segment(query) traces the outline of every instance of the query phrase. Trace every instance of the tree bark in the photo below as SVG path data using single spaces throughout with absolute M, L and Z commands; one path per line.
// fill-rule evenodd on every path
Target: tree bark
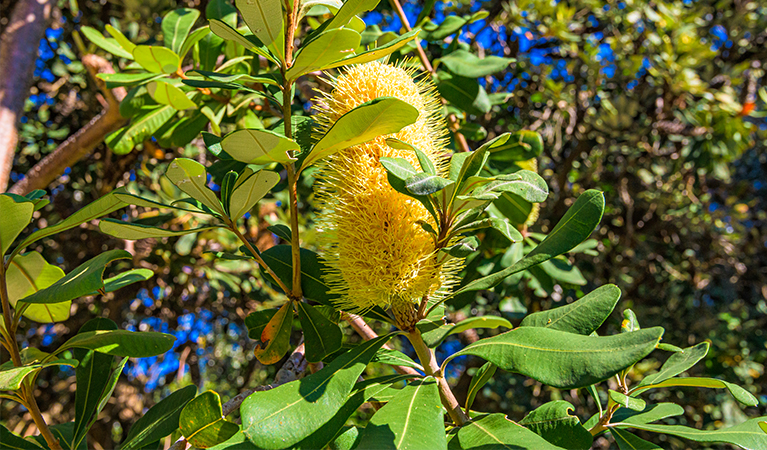
M 50 18 L 53 0 L 20 0 L 14 9 L 9 23 L 0 39 L 0 94 L 0 192 L 4 192 L 8 185 L 18 139 L 17 125 L 19 121 L 32 79 L 39 41 L 44 36 L 44 32 Z

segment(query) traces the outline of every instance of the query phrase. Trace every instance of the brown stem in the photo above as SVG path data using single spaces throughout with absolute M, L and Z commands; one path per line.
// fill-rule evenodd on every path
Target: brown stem
M 452 131 L 460 150 L 464 152 L 470 151 L 466 138 L 459 131 L 460 125 L 455 114 L 449 113 L 447 118 L 450 129 Z M 433 76 L 437 73 L 434 68 L 419 41 L 417 38 L 413 41 L 416 45 L 416 49 L 420 60 L 425 69 Z M 409 32 L 412 28 L 399 0 L 389 0 L 390 4 L 396 11 L 405 29 Z M 441 98 L 443 105 L 446 104 L 445 98 Z
M 286 295 L 290 295 L 290 291 L 282 281 L 266 263 L 261 257 L 258 252 L 242 233 L 238 229 L 237 225 L 233 223 L 229 223 L 229 229 L 238 237 L 258 263 L 271 276 Z
M 52 433 L 41 413 L 34 396 L 34 392 L 31 386 L 25 385 L 26 394 L 24 396 L 25 402 L 28 406 L 29 411 L 38 429 L 51 450 L 63 450 L 57 438 Z
M 406 335 L 412 344 L 427 375 L 437 378 L 441 401 L 455 425 L 461 426 L 470 421 L 470 418 L 464 413 L 456 399 L 449 385 L 441 372 L 439 365 L 437 363 L 434 351 L 425 344 L 418 329 L 415 329 Z
M 378 335 L 360 316 L 344 312 L 341 312 L 342 319 L 348 322 L 352 327 L 361 337 L 367 341 L 377 338 Z M 421 375 L 417 371 L 410 367 L 402 366 L 393 366 L 396 371 L 401 374 L 412 375 Z M 385 344 L 383 348 L 392 349 L 389 345 Z
M 588 431 L 594 436 L 598 435 L 598 434 L 607 429 L 607 426 L 616 410 L 618 409 L 619 405 L 614 405 L 602 416 L 597 424 Z

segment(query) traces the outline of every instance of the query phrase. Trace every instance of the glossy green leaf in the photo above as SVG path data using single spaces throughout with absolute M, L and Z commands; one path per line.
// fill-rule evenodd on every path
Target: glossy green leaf
M 738 385 L 721 380 L 712 378 L 694 377 L 684 377 L 682 378 L 671 378 L 658 383 L 646 385 L 633 389 L 631 395 L 634 396 L 649 389 L 672 387 L 697 387 L 726 389 L 732 394 L 735 399 L 744 404 L 750 406 L 754 406 L 758 405 L 758 400 L 749 392 Z
M 452 432 L 448 443 L 448 450 L 502 450 L 506 449 L 525 450 L 556 450 L 560 449 L 528 429 L 506 418 L 505 414 L 498 413 L 478 416 L 468 423 Z
M 100 73 L 96 76 L 106 82 L 107 88 L 112 89 L 116 87 L 128 87 L 148 82 L 165 76 L 164 74 L 150 73 L 133 73 L 129 74 L 123 73 Z
M 457 258 L 465 258 L 478 250 L 480 245 L 479 239 L 475 236 L 470 236 L 460 240 L 460 241 L 454 244 L 439 250 Z
M 148 139 L 167 122 L 176 115 L 177 110 L 167 104 L 163 106 L 153 107 L 144 109 L 137 115 L 132 118 L 130 124 L 118 130 L 107 136 L 106 141 L 109 148 L 113 150 L 115 154 L 121 155 L 129 153 L 138 145 Z
M 102 399 L 104 392 L 108 389 L 114 356 L 98 353 L 91 350 L 77 348 L 73 350 L 74 358 L 80 361 L 75 371 L 77 387 L 75 394 L 75 413 L 73 437 L 71 448 L 75 448 L 84 438 L 98 413 L 97 409 Z M 95 318 L 85 323 L 77 333 L 99 330 L 117 330 L 117 325 L 112 321 L 105 318 Z
M 483 186 L 474 193 L 493 192 L 509 192 L 517 195 L 529 202 L 538 203 L 545 201 L 548 195 L 548 186 L 541 176 L 534 172 L 526 170 L 521 170 L 510 174 L 506 174 L 495 176 L 493 181 Z
M 344 28 L 342 29 L 329 29 L 323 32 L 300 49 L 297 54 L 294 62 L 286 74 L 287 80 L 293 80 L 307 73 L 324 69 L 328 66 L 352 53 L 359 46 L 361 38 L 360 34 L 353 30 Z
M 510 135 L 507 141 L 503 144 L 496 147 L 491 150 L 490 160 L 504 163 L 511 162 L 526 161 L 540 156 L 543 151 L 543 140 L 540 134 L 534 131 L 525 130 L 521 130 Z
M 301 167 L 306 168 L 319 160 L 340 150 L 372 140 L 379 136 L 398 132 L 406 126 L 415 122 L 419 115 L 418 110 L 406 102 L 392 97 L 379 97 L 356 107 L 339 118 L 330 129 L 315 145 Z
M 456 324 L 446 324 L 442 325 L 438 328 L 429 330 L 419 327 L 422 331 L 422 338 L 429 347 L 435 347 L 441 344 L 444 339 L 451 335 L 460 333 L 470 329 L 480 328 L 487 329 L 494 329 L 499 327 L 503 327 L 511 329 L 513 326 L 507 319 L 496 316 L 487 315 L 485 316 L 468 318 Z
M 570 304 L 549 310 L 537 312 L 527 316 L 521 321 L 520 326 L 541 327 L 554 329 L 584 335 L 588 335 L 597 330 L 612 312 L 621 295 L 621 291 L 617 286 L 610 284 L 596 289 Z
M 216 36 L 226 40 L 234 42 L 257 54 L 262 56 L 278 65 L 279 63 L 278 59 L 259 41 L 253 36 L 244 36 L 228 24 L 220 20 L 214 19 L 209 20 L 211 32 Z
M 403 34 L 395 39 L 388 42 L 373 49 L 336 61 L 324 66 L 325 70 L 338 67 L 356 64 L 361 64 L 381 59 L 402 48 L 417 37 L 420 30 L 416 29 Z
M 248 129 L 234 131 L 226 136 L 221 143 L 223 150 L 235 160 L 251 164 L 267 164 L 275 162 L 283 164 L 296 160 L 287 152 L 298 150 L 300 146 L 293 140 L 269 130 Z
M 343 335 L 338 325 L 332 322 L 313 307 L 305 302 L 299 301 L 296 304 L 301 325 L 304 333 L 305 341 L 305 356 L 307 361 L 314 363 L 321 361 L 328 355 L 340 349 L 342 344 Z
M 652 443 L 638 437 L 630 432 L 616 428 L 612 428 L 610 431 L 615 440 L 619 450 L 662 450 L 662 448 Z
M 697 442 L 714 443 L 726 443 L 738 446 L 744 449 L 755 450 L 762 450 L 767 449 L 767 434 L 759 426 L 759 422 L 765 420 L 765 416 L 760 418 L 753 418 L 741 424 L 726 428 L 715 430 L 700 430 L 679 425 L 639 424 L 628 424 L 616 423 L 611 426 L 615 428 L 633 428 L 657 433 L 668 434 Z
M 591 448 L 593 438 L 590 432 L 582 426 L 577 416 L 571 414 L 575 409 L 571 403 L 560 400 L 546 403 L 529 413 L 519 423 L 542 437 L 552 444 L 563 448 L 575 450 Z
M 265 84 L 277 86 L 279 85 L 275 77 L 265 76 L 254 76 L 243 73 L 238 73 L 230 74 L 200 70 L 193 70 L 186 73 L 188 74 L 192 74 L 196 73 L 201 75 L 206 78 L 223 83 L 242 83 Z
M 274 308 L 272 309 L 264 309 L 251 312 L 245 319 L 245 324 L 248 331 L 248 335 L 251 339 L 260 340 L 262 332 L 267 324 L 279 309 Z
M 418 196 L 424 196 L 436 193 L 454 183 L 452 181 L 434 174 L 422 173 L 418 173 L 405 180 L 405 188 L 412 194 Z
M 504 58 L 496 56 L 487 56 L 480 58 L 468 51 L 460 49 L 440 58 L 441 63 L 451 72 L 457 75 L 468 78 L 481 78 L 506 69 L 510 63 L 514 62 L 514 58 Z
M 404 181 L 417 173 L 414 167 L 410 163 L 410 162 L 403 158 L 382 157 L 378 160 L 388 173 L 400 180 Z
M 104 37 L 101 32 L 98 31 L 91 27 L 85 26 L 81 26 L 80 30 L 84 36 L 94 44 L 106 51 L 116 56 L 132 60 L 134 59 L 132 53 L 124 49 L 117 40 Z
M 265 326 L 259 338 L 259 343 L 255 349 L 255 357 L 264 365 L 274 364 L 284 356 L 290 348 L 290 333 L 292 328 L 293 316 L 292 302 L 286 302 L 274 315 Z
M 78 363 L 78 360 L 64 359 L 59 359 L 40 364 L 35 364 L 26 366 L 16 367 L 0 371 L 0 391 L 14 391 L 19 390 L 24 379 L 30 375 L 38 372 L 42 369 L 47 367 L 64 365 L 72 367 L 76 367 Z
M 166 80 L 157 80 L 149 83 L 147 86 L 150 96 L 158 103 L 170 106 L 177 110 L 182 110 L 194 108 L 198 106 L 187 97 L 186 93 Z
M 16 307 L 18 300 L 29 296 L 50 286 L 66 275 L 59 267 L 49 264 L 39 252 L 30 252 L 13 258 L 10 263 L 6 273 L 7 290 L 11 306 Z M 70 317 L 71 300 L 52 304 L 26 305 L 23 316 L 40 323 L 60 322 Z
M 497 272 L 474 281 L 455 292 L 453 296 L 466 292 L 488 289 L 498 284 L 507 277 L 567 252 L 588 238 L 600 222 L 604 208 L 604 197 L 601 192 L 594 190 L 588 190 L 578 198 L 565 215 L 544 240 L 532 251 L 521 260 L 509 267 Z
M 248 397 L 243 403 L 240 410 L 243 424 L 243 432 L 255 445 L 264 449 L 278 449 L 292 446 L 320 429 L 343 407 L 356 381 L 368 363 L 380 348 L 391 336 L 384 336 L 364 343 L 335 359 L 324 368 L 316 373 L 299 380 L 287 383 L 269 391 L 257 392 Z
M 185 158 L 176 158 L 169 166 L 165 174 L 169 180 L 181 190 L 220 215 L 224 214 L 222 206 L 213 191 L 207 187 L 207 172 L 204 166 L 196 161 Z
M 80 265 L 68 274 L 47 287 L 19 300 L 20 302 L 32 304 L 53 304 L 72 300 L 103 288 L 104 284 L 103 276 L 106 266 L 117 260 L 124 259 L 131 259 L 132 255 L 128 251 L 115 249 L 104 252 Z
M 133 56 L 136 62 L 149 72 L 158 73 L 173 74 L 179 69 L 180 65 L 179 57 L 176 53 L 169 49 L 164 47 L 157 46 L 137 45 L 133 51 Z
M 345 27 L 353 17 L 357 15 L 374 9 L 381 0 L 346 0 L 341 7 L 335 14 L 333 18 L 329 20 L 326 29 Z
M 285 49 L 284 26 L 282 4 L 281 0 L 235 0 L 235 5 L 242 15 L 245 22 L 256 38 L 281 60 L 285 55 Z
M 399 351 L 383 347 L 376 353 L 371 362 L 375 363 L 379 363 L 396 366 L 410 367 L 418 370 L 423 371 L 423 367 L 419 364 L 403 353 Z
M 691 368 L 698 362 L 705 357 L 708 352 L 710 344 L 707 342 L 703 342 L 691 347 L 689 347 L 680 352 L 672 354 L 657 373 L 647 376 L 636 386 L 637 388 L 648 385 L 657 384 L 676 376 Z
M 267 226 L 267 230 L 287 242 L 291 242 L 292 238 L 292 233 L 291 229 L 287 225 L 281 224 L 277 224 L 273 225 Z
M 684 408 L 674 403 L 665 402 L 657 404 L 647 404 L 645 408 L 641 411 L 635 411 L 625 408 L 621 408 L 616 411 L 611 420 L 613 422 L 635 423 L 642 424 L 654 422 L 659 420 L 684 414 Z
M 170 230 L 142 224 L 125 222 L 115 219 L 108 218 L 99 221 L 99 230 L 105 234 L 127 240 L 136 240 L 150 238 L 156 238 L 180 236 L 218 228 L 218 226 L 206 226 L 197 228 L 180 230 Z
M 325 282 L 323 276 L 325 266 L 316 253 L 310 250 L 302 248 L 300 252 L 301 266 L 301 286 L 303 294 L 306 298 L 331 306 L 333 300 L 338 299 L 338 294 L 329 293 L 331 289 Z M 264 260 L 289 289 L 292 288 L 292 250 L 290 245 L 283 244 L 272 247 L 260 254 Z
M 40 446 L 13 433 L 0 423 L 0 450 L 13 450 L 36 449 L 43 449 Z
M 609 390 L 609 398 L 614 402 L 618 404 L 622 407 L 635 411 L 643 411 L 647 406 L 645 401 L 634 397 L 629 396 L 613 390 Z
M 224 419 L 220 395 L 214 391 L 206 391 L 187 403 L 182 410 L 179 419 L 179 426 L 183 435 L 192 446 L 199 448 L 208 448 L 226 441 L 239 431 L 239 425 Z
M 178 53 L 182 63 L 183 61 L 190 50 L 199 42 L 210 34 L 210 26 L 205 26 L 200 28 L 199 28 L 190 33 L 184 41 Z M 214 2 L 208 3 L 210 4 Z
M 180 389 L 172 393 L 151 408 L 136 421 L 130 429 L 127 437 L 120 446 L 120 450 L 132 450 L 141 449 L 149 444 L 167 436 L 179 428 L 179 417 L 184 406 L 196 396 L 196 386 L 191 385 Z
M 161 26 L 163 34 L 164 46 L 170 48 L 174 53 L 179 53 L 183 44 L 197 19 L 199 18 L 200 13 L 197 9 L 183 8 L 178 8 L 167 13 L 163 18 Z
M 422 380 L 414 381 L 402 390 L 382 408 L 375 413 L 361 433 L 358 448 L 365 449 L 393 449 L 430 450 L 447 449 L 447 444 L 443 422 L 443 413 L 437 381 L 430 376 Z
M 278 184 L 281 178 L 278 173 L 266 170 L 262 170 L 254 173 L 248 168 L 239 177 L 229 200 L 229 205 L 230 217 L 234 222 L 251 210 L 255 205 L 259 201 L 273 188 Z
M 132 52 L 136 45 L 129 40 L 122 32 L 108 23 L 105 27 L 106 31 L 118 42 L 118 44 L 128 52 Z
M 126 357 L 145 357 L 156 356 L 166 352 L 171 349 L 176 338 L 168 334 L 156 332 L 132 332 L 124 330 L 99 330 L 77 334 L 56 350 L 56 354 L 72 348 L 84 348 L 111 355 Z
M 0 194 L 0 210 L 4 211 L 0 219 L 0 258 L 4 255 L 11 245 L 31 220 L 34 210 L 34 203 L 27 201 L 22 201 L 18 202 L 11 196 L 4 194 Z
M 477 355 L 507 371 L 524 375 L 551 386 L 566 389 L 584 387 L 607 379 L 640 360 L 653 351 L 663 333 L 663 328 L 657 327 L 643 330 L 633 333 L 602 337 L 598 336 L 583 336 L 546 328 L 530 327 L 521 327 L 502 334 L 478 341 L 453 354 L 444 361 L 443 367 L 452 359 L 461 355 Z
M 64 450 L 70 450 L 66 443 L 72 441 L 74 425 L 73 421 L 65 423 L 61 423 L 49 426 L 51 433 L 63 446 Z M 38 434 L 32 437 L 42 448 L 50 450 L 50 448 L 42 435 Z M 78 450 L 89 450 L 86 442 L 82 441 L 77 449 Z M 28 448 L 37 448 L 32 446 Z
M 483 366 L 480 367 L 471 379 L 467 392 L 467 399 L 465 405 L 465 409 L 468 413 L 477 395 L 481 390 L 492 378 L 496 372 L 497 366 L 487 361 Z
M 441 72 L 437 88 L 440 95 L 454 106 L 470 114 L 479 116 L 490 111 L 491 105 L 488 95 L 484 88 L 474 79 L 457 76 L 450 76 Z
M 493 217 L 488 217 L 469 223 L 458 228 L 456 232 L 464 233 L 485 228 L 492 228 L 499 231 L 505 237 L 514 243 L 523 241 L 524 238 L 520 232 L 507 220 Z M 458 201 L 458 208 L 462 204 Z

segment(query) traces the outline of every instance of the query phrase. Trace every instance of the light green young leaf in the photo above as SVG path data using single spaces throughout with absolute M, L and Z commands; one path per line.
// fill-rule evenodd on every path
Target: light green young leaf
M 108 235 L 128 240 L 136 240 L 150 238 L 156 238 L 182 236 L 193 233 L 219 228 L 219 226 L 207 226 L 196 228 L 180 230 L 169 230 L 142 224 L 125 222 L 114 219 L 108 218 L 102 219 L 99 223 L 99 230 Z
M 272 55 L 269 51 L 262 43 L 255 38 L 255 36 L 244 36 L 228 24 L 220 20 L 214 19 L 209 20 L 211 31 L 214 35 L 226 40 L 234 42 L 255 53 L 266 58 L 276 64 L 279 64 L 279 60 Z
M 237 181 L 229 201 L 229 206 L 230 218 L 235 222 L 246 213 L 273 188 L 278 184 L 281 178 L 278 173 L 266 170 L 262 170 L 254 173 L 249 169 L 246 170 Z
M 653 384 L 657 384 L 676 376 L 689 369 L 706 356 L 710 344 L 707 342 L 703 342 L 691 347 L 689 347 L 680 352 L 672 354 L 657 373 L 645 377 L 636 387 L 637 388 Z
M 160 79 L 150 82 L 147 86 L 150 96 L 158 103 L 170 106 L 177 110 L 184 110 L 193 108 L 197 108 L 197 106 L 193 101 L 189 99 L 186 93 L 168 81 Z
M 212 190 L 207 187 L 207 171 L 203 165 L 191 159 L 183 158 L 176 158 L 169 166 L 166 172 L 167 178 L 182 191 L 220 215 L 224 215 L 224 211 L 218 199 Z
M 183 407 L 179 419 L 179 427 L 183 435 L 192 446 L 199 448 L 208 448 L 226 441 L 239 431 L 239 425 L 224 419 L 220 397 L 215 391 L 206 391 L 192 400 Z
M 0 217 L 0 259 L 4 255 L 18 236 L 31 221 L 34 210 L 34 203 L 29 201 L 19 201 L 8 195 L 4 194 L 0 194 L 0 209 L 3 213 Z
M 82 26 L 80 30 L 86 38 L 99 47 L 108 52 L 116 56 L 132 60 L 135 59 L 131 52 L 127 51 L 119 44 L 117 40 L 104 37 L 101 32 L 98 31 L 91 27 L 86 26 Z
M 284 26 L 282 4 L 281 0 L 235 0 L 235 5 L 242 15 L 244 20 L 248 27 L 259 41 L 263 43 L 269 50 L 281 60 L 285 58 L 285 49 Z
M 480 58 L 468 51 L 460 49 L 440 58 L 441 63 L 446 66 L 449 71 L 457 75 L 468 78 L 481 78 L 506 69 L 516 59 L 512 58 L 504 58 L 496 56 L 487 56 Z
M 14 391 L 19 390 L 24 379 L 28 376 L 41 370 L 46 367 L 64 365 L 72 367 L 77 367 L 78 361 L 69 359 L 60 359 L 51 361 L 45 363 L 19 367 L 14 367 L 10 369 L 0 371 L 0 391 Z
M 179 8 L 169 12 L 164 16 L 161 24 L 163 35 L 164 45 L 169 48 L 174 52 L 178 54 L 182 46 L 194 24 L 199 17 L 200 13 L 197 9 Z
M 429 347 L 435 347 L 441 344 L 448 336 L 462 332 L 471 329 L 479 328 L 486 329 L 494 329 L 500 327 L 512 329 L 513 325 L 507 320 L 501 317 L 488 315 L 479 317 L 470 317 L 456 324 L 445 324 L 435 329 L 430 329 L 419 324 L 417 326 L 422 332 L 422 337 Z
M 131 54 L 136 45 L 129 40 L 121 31 L 115 28 L 111 25 L 107 24 L 105 28 L 108 33 L 118 42 L 121 47 Z
M 356 64 L 363 64 L 372 61 L 378 60 L 387 56 L 402 48 L 416 38 L 420 30 L 416 29 L 399 36 L 395 39 L 375 48 L 331 63 L 325 66 L 325 70 L 338 67 Z
M 56 266 L 49 264 L 39 252 L 30 252 L 13 258 L 6 273 L 7 289 L 11 306 L 16 307 L 18 300 L 29 296 L 50 286 L 65 276 L 63 270 Z M 23 312 L 23 316 L 40 323 L 50 323 L 63 321 L 70 317 L 71 300 L 54 304 L 27 305 Z
M 635 411 L 643 411 L 647 406 L 645 401 L 640 399 L 623 394 L 613 390 L 609 390 L 609 398 L 614 402 L 618 404 L 622 407 Z
M 301 48 L 296 56 L 295 61 L 286 74 L 287 80 L 293 80 L 307 73 L 325 69 L 334 62 L 342 59 L 353 52 L 355 48 L 359 47 L 361 35 L 355 31 L 350 29 L 331 29 L 323 32 L 305 46 Z
M 275 162 L 283 164 L 289 163 L 296 160 L 288 153 L 299 149 L 299 145 L 293 140 L 272 131 L 259 129 L 246 129 L 235 131 L 225 136 L 221 143 L 222 148 L 234 159 L 249 164 L 269 164 Z
M 179 68 L 180 60 L 178 55 L 170 49 L 163 47 L 157 46 L 137 45 L 133 51 L 133 57 L 137 63 L 149 72 L 171 74 L 175 73 Z

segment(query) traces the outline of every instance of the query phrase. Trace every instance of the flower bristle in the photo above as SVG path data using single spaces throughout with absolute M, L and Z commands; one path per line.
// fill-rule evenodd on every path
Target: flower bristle
M 340 294 L 338 308 L 349 311 L 365 311 L 377 305 L 386 308 L 396 301 L 418 302 L 423 295 L 442 296 L 453 283 L 460 264 L 440 264 L 436 263 L 434 239 L 418 223 L 423 220 L 436 228 L 435 222 L 421 203 L 394 190 L 389 184 L 386 171 L 378 161 L 382 156 L 405 158 L 416 168 L 420 167 L 414 151 L 389 148 L 382 136 L 371 141 L 339 151 L 324 160 L 317 171 L 315 186 L 315 203 L 320 211 L 317 217 L 318 249 L 330 269 L 324 277 L 334 293 Z M 340 116 L 363 103 L 384 96 L 391 96 L 407 102 L 420 111 L 416 122 L 389 136 L 402 140 L 422 150 L 442 172 L 446 168 L 446 140 L 447 128 L 439 112 L 440 105 L 432 84 L 426 80 L 414 81 L 411 71 L 392 65 L 373 62 L 351 67 L 330 81 L 334 88 L 323 96 L 315 118 L 321 132 L 327 131 Z

